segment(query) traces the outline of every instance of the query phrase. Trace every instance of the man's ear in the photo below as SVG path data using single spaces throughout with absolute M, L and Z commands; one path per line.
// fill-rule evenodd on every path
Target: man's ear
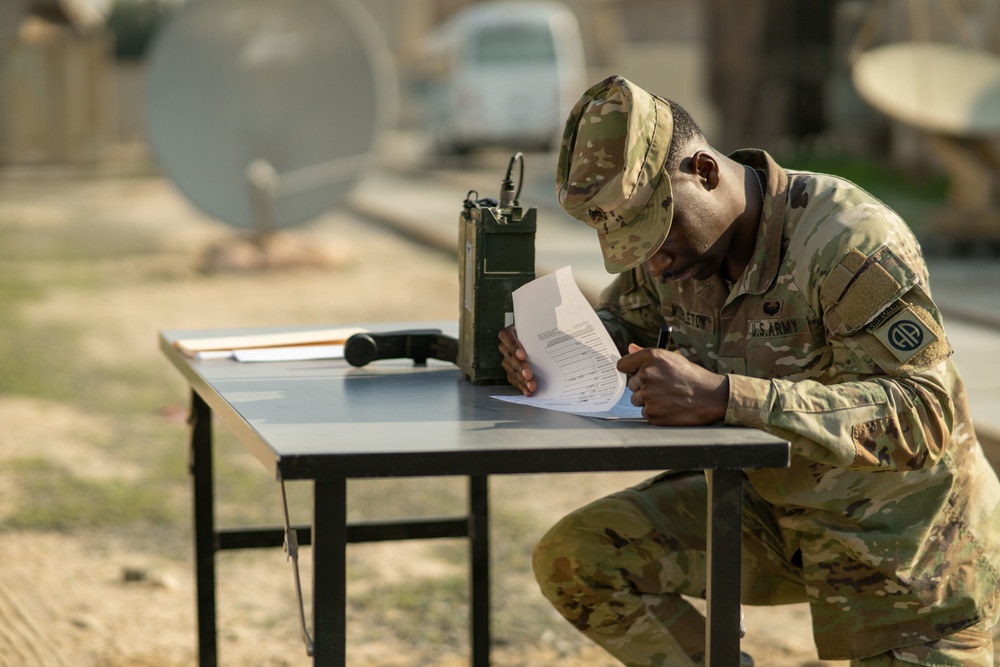
M 693 171 L 706 189 L 711 190 L 717 187 L 720 179 L 719 164 L 715 157 L 710 152 L 703 150 L 699 150 L 691 157 L 691 164 Z

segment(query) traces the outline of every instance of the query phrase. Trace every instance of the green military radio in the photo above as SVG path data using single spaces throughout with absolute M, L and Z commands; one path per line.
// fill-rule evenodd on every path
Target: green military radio
M 472 383 L 484 384 L 504 381 L 506 377 L 498 347 L 499 331 L 513 322 L 512 292 L 535 278 L 535 241 L 537 212 L 535 208 L 523 209 L 518 200 L 521 184 L 519 179 L 516 193 L 511 176 L 515 163 L 520 162 L 520 177 L 523 181 L 523 157 L 517 152 L 511 159 L 501 187 L 499 202 L 489 198 L 478 199 L 478 193 L 470 190 L 460 215 L 458 256 L 460 289 L 460 323 L 457 364 Z

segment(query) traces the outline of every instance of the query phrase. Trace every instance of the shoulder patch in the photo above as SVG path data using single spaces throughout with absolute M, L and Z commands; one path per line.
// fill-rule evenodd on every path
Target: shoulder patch
M 884 311 L 867 327 L 867 331 L 873 335 L 901 362 L 905 362 L 938 340 L 938 336 L 912 309 L 897 301 Z
M 905 297 L 893 302 L 875 317 L 863 330 L 857 339 L 859 345 L 883 371 L 894 377 L 906 376 L 941 363 L 953 353 L 944 332 L 942 324 L 936 315 L 937 311 L 933 304 L 920 289 L 916 289 Z

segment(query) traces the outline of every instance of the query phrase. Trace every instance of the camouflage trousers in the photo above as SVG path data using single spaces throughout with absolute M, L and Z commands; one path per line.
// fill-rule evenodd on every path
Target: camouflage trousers
M 850 662 L 850 667 L 904 667 L 912 665 L 931 667 L 992 667 L 994 663 L 994 649 L 992 631 L 995 622 L 991 620 L 958 632 L 943 639 L 927 644 L 892 650 L 876 656 Z
M 668 472 L 584 506 L 560 520 L 540 541 L 533 554 L 534 573 L 544 595 L 571 624 L 628 667 L 695 667 L 704 663 L 705 619 L 684 597 L 704 598 L 706 587 L 706 539 L 707 487 L 701 472 Z M 802 576 L 768 506 L 747 483 L 744 487 L 743 538 L 741 600 L 746 605 L 774 605 L 807 601 Z M 910 665 L 961 665 L 993 667 L 992 622 L 927 645 L 911 647 L 851 662 L 852 667 L 884 667 Z

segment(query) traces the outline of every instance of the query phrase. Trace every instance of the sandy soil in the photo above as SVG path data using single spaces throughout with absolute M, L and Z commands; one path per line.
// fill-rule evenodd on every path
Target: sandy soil
M 0 383 L 0 667 L 171 667 L 197 664 L 186 464 L 186 385 L 157 351 L 156 332 L 161 329 L 448 318 L 457 314 L 457 275 L 452 258 L 416 246 L 379 227 L 344 214 L 329 215 L 284 237 L 276 269 L 205 272 L 207 257 L 250 266 L 255 260 L 246 247 L 234 242 L 232 230 L 199 214 L 158 177 L 75 178 L 0 174 L 0 290 L 13 285 L 19 291 L 0 327 L 6 327 L 8 362 L 19 374 Z M 361 545 L 350 548 L 349 657 L 356 666 L 466 665 L 464 546 L 445 541 Z M 541 601 L 529 574 L 527 552 L 546 526 L 567 510 L 643 477 L 639 473 L 499 478 L 491 482 L 494 508 L 494 664 L 501 666 L 557 665 L 599 667 L 616 664 L 578 636 Z M 300 641 L 291 567 L 279 549 L 218 555 L 220 665 L 271 667 L 311 664 Z M 219 436 L 219 522 L 279 519 L 280 492 L 238 444 Z M 816 661 L 806 606 L 748 611 L 746 649 L 765 667 L 847 664 Z M 368 517 L 461 503 L 465 489 L 453 480 L 366 483 L 352 489 L 352 515 Z M 302 576 L 309 582 L 309 550 L 303 549 Z M 307 495 L 297 494 L 293 509 L 308 508 Z

